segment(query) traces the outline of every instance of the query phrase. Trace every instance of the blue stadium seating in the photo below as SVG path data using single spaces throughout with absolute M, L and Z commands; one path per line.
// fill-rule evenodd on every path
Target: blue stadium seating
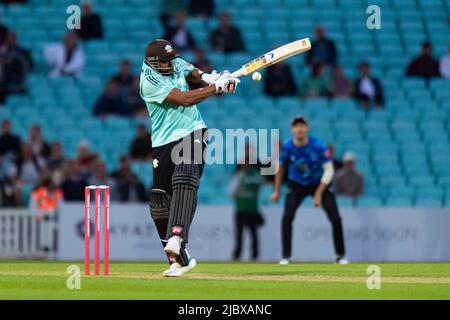
M 189 19 L 188 25 L 197 41 L 207 50 L 207 56 L 216 70 L 233 69 L 269 48 L 297 38 L 312 35 L 316 24 L 321 23 L 327 30 L 328 35 L 336 40 L 340 63 L 349 76 L 357 75 L 357 63 L 362 60 L 370 61 L 374 75 L 381 77 L 386 97 L 386 107 L 381 110 L 362 111 L 352 99 L 327 100 L 321 99 L 302 101 L 296 97 L 269 99 L 263 95 L 261 86 L 244 78 L 240 92 L 231 97 L 206 101 L 200 106 L 204 117 L 212 127 L 223 128 L 249 127 L 280 128 L 282 140 L 289 136 L 289 120 L 293 115 L 302 114 L 309 117 L 313 134 L 329 142 L 333 142 L 341 155 L 349 149 L 357 154 L 357 166 L 365 174 L 366 195 L 354 204 L 360 206 L 450 206 L 450 85 L 448 80 L 433 79 L 428 86 L 421 79 L 405 78 L 404 71 L 409 59 L 418 53 L 420 43 L 427 39 L 431 41 L 437 54 L 444 54 L 450 41 L 450 28 L 446 22 L 450 13 L 450 0 L 376 0 L 372 1 L 358 0 L 216 0 L 217 11 L 228 10 L 241 30 L 248 49 L 247 53 L 227 56 L 210 51 L 207 40 L 210 31 L 217 26 L 217 19 Z M 107 163 L 108 169 L 116 169 L 119 155 L 126 153 L 138 122 L 115 118 L 102 121 L 92 117 L 92 106 L 108 78 L 117 71 L 119 61 L 125 57 L 131 60 L 136 71 L 140 69 L 143 48 L 148 40 L 162 35 L 163 30 L 158 20 L 159 10 L 156 5 L 146 6 L 147 0 L 106 0 L 96 3 L 96 7 L 102 15 L 106 39 L 83 43 L 87 58 L 85 76 L 79 81 L 64 78 L 48 80 L 41 48 L 49 42 L 60 40 L 64 32 L 64 22 L 60 18 L 71 0 L 30 0 L 28 5 L 0 6 L 6 24 L 18 32 L 20 42 L 31 49 L 37 67 L 28 79 L 28 95 L 10 97 L 4 107 L 0 109 L 0 119 L 12 118 L 15 131 L 23 136 L 28 134 L 28 125 L 40 123 L 48 140 L 60 139 L 68 156 L 74 155 L 80 139 L 88 139 Z M 219 191 L 226 193 L 224 181 L 228 181 L 232 170 L 207 169 L 200 193 L 200 202 L 230 204 L 230 199 L 215 197 Z M 381 30 L 370 31 L 360 28 L 367 18 L 365 9 L 369 3 L 382 6 L 383 25 Z M 304 66 L 303 56 L 288 60 L 298 85 L 309 72 Z M 148 187 L 151 183 L 150 164 L 133 164 L 133 169 Z M 346 199 L 338 199 L 342 206 L 354 206 L 353 202 Z M 192 52 L 184 55 L 189 61 L 193 56 Z M 102 137 L 110 137 L 112 142 L 104 142 Z

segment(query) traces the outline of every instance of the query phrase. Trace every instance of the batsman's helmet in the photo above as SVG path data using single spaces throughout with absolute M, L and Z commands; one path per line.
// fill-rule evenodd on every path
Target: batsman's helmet
M 170 75 L 175 73 L 179 71 L 178 65 L 174 61 L 178 56 L 175 52 L 173 47 L 169 41 L 162 39 L 156 39 L 148 44 L 146 48 L 145 57 L 146 63 L 156 71 L 162 75 Z M 172 62 L 168 67 L 161 67 L 159 62 Z

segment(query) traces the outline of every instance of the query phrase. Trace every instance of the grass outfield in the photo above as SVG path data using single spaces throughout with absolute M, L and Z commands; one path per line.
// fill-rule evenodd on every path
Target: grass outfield
M 66 270 L 69 265 L 75 264 L 82 268 L 83 264 L 71 262 L 21 261 L 0 261 L 0 299 L 181 299 L 185 300 L 190 299 L 450 299 L 450 263 L 380 263 L 382 280 L 380 290 L 368 290 L 366 283 L 367 277 L 366 270 L 369 265 L 357 263 L 348 265 L 320 264 L 293 264 L 285 266 L 265 263 L 199 263 L 197 267 L 183 278 L 163 278 L 160 273 L 167 265 L 160 263 L 123 263 L 111 262 L 110 267 L 111 275 L 106 277 L 81 276 L 81 290 L 70 290 L 66 288 L 67 277 Z

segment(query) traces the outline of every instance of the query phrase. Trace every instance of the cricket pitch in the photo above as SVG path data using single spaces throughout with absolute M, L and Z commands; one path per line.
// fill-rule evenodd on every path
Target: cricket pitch
M 273 263 L 199 263 L 197 267 L 182 278 L 165 278 L 160 274 L 167 266 L 163 263 L 146 262 L 126 263 L 112 262 L 109 276 L 80 276 L 80 289 L 68 289 L 67 282 L 71 274 L 66 272 L 69 266 L 79 266 L 82 275 L 83 262 L 12 261 L 2 260 L 0 264 L 0 299 L 176 299 L 206 299 L 210 300 L 217 299 L 450 299 L 450 263 L 356 263 L 348 265 L 297 263 L 283 266 Z M 381 271 L 381 289 L 369 289 L 367 285 L 367 267 L 371 265 L 377 265 Z

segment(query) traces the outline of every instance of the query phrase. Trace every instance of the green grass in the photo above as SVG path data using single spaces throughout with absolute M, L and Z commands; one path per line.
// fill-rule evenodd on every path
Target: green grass
M 124 263 L 112 262 L 110 266 L 111 276 L 81 276 L 81 290 L 69 290 L 66 286 L 67 275 L 66 270 L 69 265 L 83 266 L 82 262 L 11 261 L 0 261 L 0 299 L 359 299 L 450 299 L 450 263 L 407 263 L 377 264 L 381 269 L 381 290 L 369 290 L 366 285 L 368 264 L 355 263 L 345 266 L 330 264 L 292 264 L 287 266 L 265 263 L 201 263 L 184 278 L 162 278 L 161 273 L 167 266 L 162 263 Z

